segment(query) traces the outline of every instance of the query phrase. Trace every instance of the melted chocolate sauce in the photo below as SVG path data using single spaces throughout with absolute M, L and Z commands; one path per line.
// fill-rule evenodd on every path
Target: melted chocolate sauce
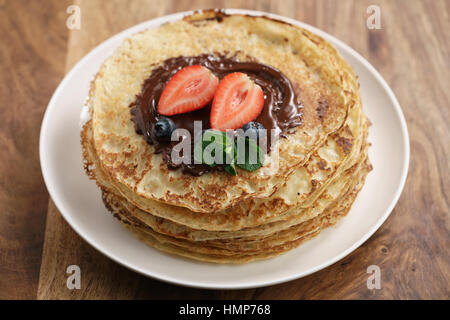
M 292 84 L 286 76 L 278 70 L 270 66 L 253 61 L 247 62 L 240 62 L 237 58 L 220 55 L 204 54 L 198 56 L 188 57 L 182 56 L 168 59 L 160 66 L 153 70 L 151 75 L 144 83 L 141 93 L 131 105 L 132 120 L 135 124 L 136 133 L 142 134 L 147 143 L 155 146 L 155 153 L 163 153 L 163 158 L 170 169 L 176 169 L 181 167 L 184 173 L 198 176 L 213 170 L 223 170 L 222 166 L 218 165 L 212 168 L 201 164 L 184 164 L 176 165 L 171 160 L 171 149 L 180 142 L 159 142 L 152 135 L 152 127 L 161 117 L 157 111 L 157 107 L 160 96 L 167 83 L 176 72 L 187 66 L 199 64 L 209 69 L 220 79 L 233 72 L 241 72 L 246 74 L 264 90 L 264 106 L 260 115 L 254 120 L 262 124 L 268 132 L 267 153 L 271 150 L 270 129 L 276 130 L 275 138 L 284 137 L 294 128 L 302 125 L 302 106 L 294 91 Z M 177 129 L 187 129 L 194 138 L 194 121 L 202 121 L 202 129 L 210 129 L 211 104 L 199 110 L 179 115 L 170 116 L 176 125 Z

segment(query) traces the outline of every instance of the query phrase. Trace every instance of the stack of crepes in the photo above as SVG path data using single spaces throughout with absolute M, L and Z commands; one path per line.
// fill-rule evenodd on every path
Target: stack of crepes
M 147 244 L 164 252 L 198 260 L 219 263 L 241 263 L 273 257 L 290 250 L 320 233 L 322 229 L 332 226 L 349 211 L 371 168 L 368 158 L 368 121 L 363 113 L 357 78 L 352 69 L 329 43 L 316 35 L 304 29 L 268 18 L 225 14 L 219 11 L 208 11 L 194 14 L 178 21 L 136 34 L 123 42 L 103 65 L 92 83 L 87 106 L 90 117 L 83 124 L 81 135 L 86 172 L 101 187 L 104 204 L 126 228 Z M 264 166 L 250 173 L 239 168 L 236 177 L 218 170 L 197 177 L 178 170 L 170 170 L 160 154 L 137 133 L 130 114 L 130 106 L 141 92 L 143 83 L 156 68 L 169 58 L 183 56 L 195 56 L 215 53 L 238 54 L 241 60 L 257 61 L 278 69 L 293 83 L 302 105 L 302 123 L 292 131 L 279 139 L 276 148 L 265 156 Z

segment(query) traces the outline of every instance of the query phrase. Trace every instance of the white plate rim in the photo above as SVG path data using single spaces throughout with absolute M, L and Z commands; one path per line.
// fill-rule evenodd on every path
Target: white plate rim
M 149 23 L 159 25 L 168 22 L 177 20 L 200 10 L 184 11 L 148 20 L 127 29 L 109 38 L 98 45 L 82 58 L 65 76 L 58 86 L 49 102 L 44 115 L 41 126 L 39 144 L 39 154 L 43 178 L 50 196 L 58 210 L 67 222 L 79 236 L 97 250 L 114 261 L 127 268 L 146 276 L 166 282 L 189 287 L 211 289 L 244 289 L 275 285 L 304 277 L 323 269 L 337 262 L 358 248 L 373 235 L 388 218 L 398 201 L 405 185 L 409 167 L 410 155 L 410 149 L 409 136 L 406 121 L 399 103 L 390 87 L 376 69 L 363 57 L 353 49 L 340 40 L 317 28 L 294 19 L 267 12 L 239 9 L 222 9 L 228 14 L 241 14 L 253 16 L 265 16 L 305 28 L 320 36 L 342 50 L 346 51 L 360 62 L 376 79 L 386 93 L 394 106 L 396 114 L 400 123 L 405 151 L 399 184 L 386 211 L 364 236 L 347 249 L 325 262 L 306 271 L 280 278 L 264 281 L 239 285 L 218 285 L 204 284 L 193 281 L 175 279 L 159 274 L 155 274 L 124 261 L 111 252 L 107 251 L 93 241 L 76 225 L 67 211 L 63 202 L 55 196 L 55 191 L 52 186 L 49 176 L 49 169 L 45 164 L 47 160 L 47 156 L 43 151 L 46 141 L 46 133 L 49 122 L 49 116 L 56 105 L 55 101 L 60 94 L 65 84 L 84 62 L 125 34 L 132 34 L 140 30 Z

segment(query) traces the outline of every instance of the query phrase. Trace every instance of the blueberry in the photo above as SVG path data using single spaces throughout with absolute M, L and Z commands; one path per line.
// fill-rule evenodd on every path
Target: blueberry
M 263 125 L 257 122 L 252 121 L 245 124 L 242 128 L 242 129 L 247 136 L 251 138 L 256 140 L 257 139 L 260 137 L 264 137 L 266 133 Z
M 171 140 L 171 136 L 176 127 L 175 123 L 170 119 L 168 118 L 160 118 L 155 124 L 153 128 L 153 134 L 154 136 L 158 141 L 167 142 Z

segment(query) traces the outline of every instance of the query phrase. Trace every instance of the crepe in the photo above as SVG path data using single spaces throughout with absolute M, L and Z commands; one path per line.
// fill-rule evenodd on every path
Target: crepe
M 327 185 L 336 179 L 339 175 L 359 153 L 363 138 L 363 129 L 365 120 L 361 113 L 359 104 L 351 108 L 345 124 L 341 129 L 329 136 L 323 146 L 311 157 L 310 161 L 306 166 L 298 168 L 275 194 L 265 199 L 252 199 L 239 203 L 231 208 L 211 213 L 195 212 L 185 208 L 166 204 L 152 200 L 144 200 L 113 179 L 98 160 L 97 166 L 101 166 L 103 175 L 107 176 L 102 179 L 107 180 L 129 201 L 144 211 L 149 212 L 156 216 L 167 219 L 192 228 L 217 231 L 229 231 L 262 224 L 274 221 L 286 211 L 299 206 L 306 207 L 316 199 Z M 89 140 L 90 127 L 89 123 L 85 128 L 85 149 L 89 148 L 86 144 Z M 91 163 L 96 156 L 86 156 L 85 159 L 92 159 L 87 164 Z M 95 151 L 92 145 L 91 153 Z
M 128 230 L 150 246 L 165 252 L 201 261 L 219 263 L 243 263 L 277 256 L 294 248 L 333 225 L 349 211 L 368 174 L 372 168 L 368 155 L 368 130 L 370 123 L 364 114 L 356 75 L 334 48 L 321 38 L 299 27 L 264 17 L 252 17 L 240 15 L 227 15 L 219 11 L 208 11 L 187 16 L 182 20 L 136 34 L 125 40 L 105 62 L 92 83 L 87 106 L 91 119 L 82 126 L 81 139 L 86 174 L 101 188 L 104 205 Z M 130 113 L 130 106 L 140 92 L 145 79 L 167 59 L 181 56 L 192 56 L 206 54 L 233 55 L 243 61 L 256 61 L 277 68 L 288 77 L 303 105 L 302 123 L 292 132 L 279 139 L 274 148 L 266 155 L 263 167 L 253 172 L 238 169 L 237 177 L 216 170 L 198 177 L 175 170 L 169 170 L 161 155 L 136 132 Z
M 268 197 L 283 185 L 296 168 L 306 163 L 312 153 L 322 145 L 330 134 L 342 126 L 351 107 L 360 102 L 356 77 L 350 67 L 331 46 L 322 39 L 301 28 L 262 17 L 251 17 L 238 15 L 224 16 L 219 19 L 211 19 L 214 12 L 193 14 L 182 20 L 136 34 L 124 41 L 110 58 L 105 61 L 95 79 L 89 102 L 93 118 L 94 143 L 99 157 L 105 170 L 125 193 L 132 193 L 139 198 L 139 203 L 153 200 L 171 205 L 185 207 L 196 212 L 211 213 L 230 207 L 247 199 Z M 130 118 L 129 106 L 140 91 L 142 83 L 156 67 L 166 59 L 182 55 L 189 56 L 217 52 L 221 53 L 230 52 L 237 54 L 242 61 L 250 59 L 273 66 L 283 72 L 293 83 L 303 105 L 303 123 L 294 133 L 279 141 L 275 152 L 267 156 L 263 168 L 255 172 L 239 171 L 237 176 L 231 176 L 225 173 L 215 173 L 196 177 L 169 170 L 162 160 L 162 156 L 154 154 L 154 148 L 143 141 L 142 137 L 136 134 Z
M 281 230 L 274 222 L 281 220 L 286 224 L 293 224 L 293 221 L 299 223 L 321 212 L 324 206 L 333 201 L 339 199 L 351 183 L 355 172 L 364 161 L 367 156 L 367 151 L 368 147 L 367 143 L 361 146 L 357 155 L 352 162 L 348 163 L 346 169 L 338 179 L 336 178 L 325 191 L 321 193 L 320 197 L 316 200 L 314 205 L 304 209 L 299 206 L 293 207 L 282 215 L 276 206 L 274 212 L 266 213 L 266 216 L 272 216 L 268 223 L 261 224 L 255 223 L 247 223 L 245 228 L 232 232 L 225 231 L 221 233 L 214 228 L 191 228 L 189 224 L 182 224 L 156 216 L 152 210 L 146 211 L 140 209 L 131 202 L 127 200 L 123 196 L 113 185 L 103 170 L 95 152 L 92 142 L 92 138 L 89 138 L 90 128 L 90 122 L 85 127 L 85 141 L 84 145 L 87 170 L 92 178 L 96 180 L 101 189 L 106 193 L 111 193 L 118 197 L 123 199 L 124 205 L 131 214 L 154 229 L 158 228 L 160 232 L 169 234 L 172 236 L 182 235 L 196 240 L 209 238 L 218 236 L 231 238 L 236 237 L 243 237 L 245 232 L 248 232 L 249 227 L 259 226 L 259 230 L 266 235 L 272 232 Z M 182 208 L 182 211 L 194 221 L 197 213 Z M 179 211 L 180 207 L 169 206 L 165 205 L 166 212 L 171 211 Z M 226 211 L 231 217 L 233 214 L 233 208 Z M 289 190 L 292 186 L 288 183 L 283 189 Z M 364 137 L 367 137 L 367 124 L 365 124 Z M 246 221 L 251 214 L 250 211 L 247 216 L 241 215 Z M 261 201 L 261 206 L 265 203 Z M 250 231 L 255 232 L 254 228 Z M 214 232 L 205 232 L 214 230 Z
M 163 251 L 202 261 L 220 263 L 237 263 L 248 262 L 273 257 L 292 249 L 296 247 L 305 241 L 317 235 L 324 229 L 333 225 L 341 218 L 347 214 L 357 194 L 363 185 L 367 172 L 370 171 L 370 165 L 366 163 L 361 169 L 360 179 L 359 183 L 346 193 L 343 201 L 329 208 L 323 213 L 311 219 L 270 236 L 263 238 L 259 241 L 231 241 L 227 242 L 213 241 L 188 241 L 167 236 L 159 233 L 150 228 L 144 226 L 131 219 L 126 210 L 121 205 L 122 201 L 114 201 L 114 197 L 104 199 L 108 207 L 131 232 L 144 242 Z
M 243 229 L 236 232 L 214 232 L 202 230 L 193 230 L 185 226 L 175 224 L 156 217 L 135 207 L 125 199 L 102 177 L 101 168 L 95 165 L 90 167 L 90 174 L 95 176 L 97 182 L 103 191 L 104 201 L 110 211 L 124 223 L 135 234 L 146 243 L 153 243 L 155 247 L 170 253 L 185 251 L 182 255 L 204 261 L 230 263 L 239 263 L 245 261 L 251 261 L 275 256 L 290 249 L 317 234 L 324 228 L 333 224 L 348 211 L 368 172 L 372 169 L 367 158 L 368 143 L 360 147 L 359 157 L 355 160 L 353 165 L 345 170 L 340 178 L 329 186 L 313 206 L 307 209 L 297 208 L 291 212 L 280 217 L 281 221 L 252 228 Z M 95 152 L 92 148 L 90 155 L 95 156 Z

